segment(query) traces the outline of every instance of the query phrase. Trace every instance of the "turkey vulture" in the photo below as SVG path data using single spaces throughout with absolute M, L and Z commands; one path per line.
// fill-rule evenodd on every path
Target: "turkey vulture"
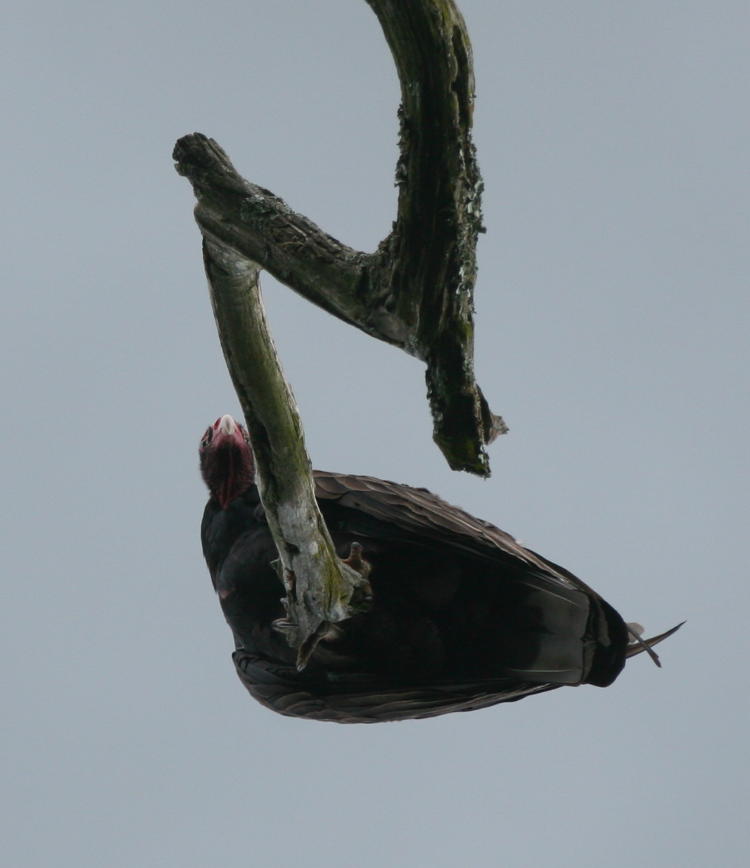
M 482 708 L 568 685 L 611 685 L 631 655 L 650 647 L 674 631 L 643 641 L 609 604 L 571 573 L 520 545 L 511 535 L 450 505 L 428 491 L 364 476 L 314 471 L 316 497 L 339 556 L 367 567 L 372 590 L 372 609 L 341 623 L 318 645 L 303 672 L 296 670 L 295 652 L 273 623 L 285 615 L 281 600 L 285 589 L 270 563 L 278 557 L 254 480 L 254 459 L 246 429 L 226 414 L 207 429 L 200 443 L 200 470 L 210 492 L 201 527 L 203 552 L 225 616 L 235 638 L 234 662 L 240 678 L 255 699 L 277 712 L 290 716 L 347 723 L 401 720 Z

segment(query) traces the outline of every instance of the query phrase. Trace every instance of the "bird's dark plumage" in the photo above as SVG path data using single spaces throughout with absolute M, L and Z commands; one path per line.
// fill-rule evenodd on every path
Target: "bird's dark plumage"
M 314 471 L 316 497 L 340 557 L 347 557 L 358 542 L 371 569 L 372 609 L 337 626 L 330 638 L 320 643 L 304 671 L 297 672 L 294 651 L 272 623 L 285 615 L 280 600 L 285 591 L 270 563 L 278 557 L 253 480 L 253 455 L 244 429 L 226 415 L 209 427 L 201 443 L 201 470 L 212 494 L 204 512 L 201 533 L 204 554 L 225 615 L 235 639 L 234 661 L 241 680 L 256 700 L 286 715 L 341 722 L 371 722 L 424 717 L 511 701 L 565 685 L 588 683 L 606 687 L 617 677 L 628 657 L 642 648 L 629 643 L 628 627 L 610 605 L 571 573 L 518 544 L 509 534 L 452 506 L 427 491 L 369 477 Z

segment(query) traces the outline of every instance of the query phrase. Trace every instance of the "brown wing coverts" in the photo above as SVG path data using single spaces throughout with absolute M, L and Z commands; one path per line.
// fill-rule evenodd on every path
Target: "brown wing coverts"
M 518 543 L 511 535 L 488 522 L 479 519 L 426 490 L 367 476 L 349 475 L 316 470 L 314 476 L 317 497 L 322 500 L 335 500 L 342 506 L 366 513 L 381 521 L 398 524 L 399 528 L 427 541 L 431 540 L 469 552 L 480 557 L 497 558 L 500 553 L 558 578 L 564 586 L 590 591 L 587 585 L 562 568 Z

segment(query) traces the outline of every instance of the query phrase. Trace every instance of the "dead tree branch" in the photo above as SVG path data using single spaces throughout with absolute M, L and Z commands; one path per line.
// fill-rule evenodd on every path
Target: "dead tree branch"
M 396 63 L 402 90 L 400 156 L 396 172 L 399 194 L 397 218 L 392 231 L 373 254 L 356 251 L 339 242 L 267 190 L 241 178 L 220 146 L 199 133 L 182 138 L 175 149 L 178 171 L 190 179 L 197 197 L 196 218 L 200 227 L 336 317 L 425 361 L 435 439 L 452 468 L 489 475 L 489 465 L 484 446 L 505 429 L 501 419 L 492 415 L 473 374 L 473 289 L 476 273 L 475 254 L 477 235 L 481 230 L 481 182 L 471 138 L 474 92 L 471 48 L 462 17 L 451 0 L 368 0 L 380 21 Z

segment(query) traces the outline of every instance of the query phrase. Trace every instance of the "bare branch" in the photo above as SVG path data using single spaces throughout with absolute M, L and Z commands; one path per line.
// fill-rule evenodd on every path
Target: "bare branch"
M 260 294 L 258 266 L 206 235 L 204 242 L 204 263 L 209 281 L 214 312 L 225 358 L 248 426 L 258 473 L 257 480 L 264 509 L 280 558 L 279 573 L 285 585 L 288 618 L 281 627 L 297 650 L 300 668 L 331 623 L 345 619 L 364 609 L 370 596 L 367 579 L 338 559 L 328 531 L 314 499 L 310 462 L 305 449 L 300 417 L 292 394 L 283 376 L 273 342 L 268 330 Z
M 426 362 L 428 393 L 434 421 L 434 437 L 451 467 L 489 476 L 489 465 L 484 446 L 506 429 L 500 417 L 493 416 L 473 376 L 473 290 L 476 273 L 475 248 L 481 225 L 481 180 L 471 139 L 474 93 L 471 47 L 462 17 L 451 0 L 367 0 L 380 20 L 396 64 L 402 89 L 400 156 L 397 171 L 399 197 L 397 218 L 393 230 L 373 254 L 356 251 L 339 242 L 268 191 L 241 178 L 219 145 L 198 133 L 179 140 L 174 153 L 179 172 L 189 178 L 197 196 L 196 218 L 202 229 L 332 314 Z
M 400 155 L 396 178 L 400 188 L 397 223 L 382 249 L 390 265 L 391 285 L 400 317 L 414 328 L 418 356 L 426 361 L 428 391 L 434 422 L 434 438 L 452 467 L 489 476 L 489 464 L 483 446 L 507 429 L 499 417 L 493 416 L 473 376 L 473 288 L 475 283 L 477 234 L 483 231 L 481 213 L 482 183 L 471 138 L 474 101 L 473 61 L 470 43 L 462 16 L 452 1 L 404 2 L 397 0 L 368 0 L 380 21 L 397 67 L 402 93 Z
M 173 155 L 179 172 L 190 179 L 197 199 L 195 218 L 202 230 L 270 272 L 273 276 L 316 304 L 347 322 L 358 326 L 368 315 L 367 306 L 358 288 L 361 283 L 365 262 L 372 258 L 347 247 L 325 233 L 308 219 L 294 212 L 279 198 L 270 192 L 243 179 L 236 171 L 223 149 L 214 141 L 198 132 L 178 140 Z

